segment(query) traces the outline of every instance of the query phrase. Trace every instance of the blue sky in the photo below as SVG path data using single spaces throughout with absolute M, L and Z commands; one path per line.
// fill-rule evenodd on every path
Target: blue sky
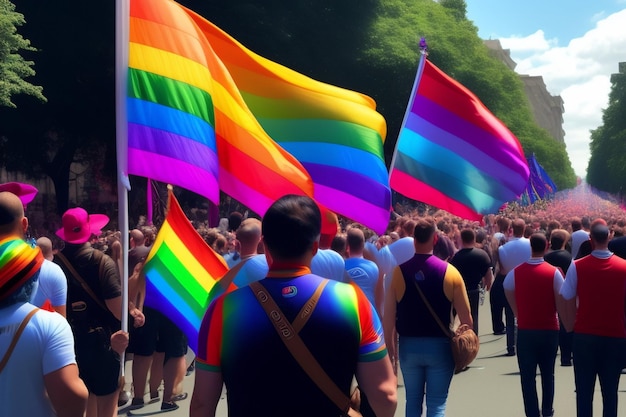
M 611 74 L 618 71 L 618 63 L 626 61 L 626 0 L 529 0 L 525 1 L 495 0 L 467 0 L 467 17 L 478 27 L 480 36 L 485 39 L 500 39 L 503 47 L 510 50 L 518 73 L 543 76 L 548 90 L 552 95 L 562 95 L 565 109 L 564 119 L 565 141 L 570 159 L 577 175 L 585 177 L 589 154 L 589 130 L 597 128 L 602 122 L 602 109 L 607 106 Z

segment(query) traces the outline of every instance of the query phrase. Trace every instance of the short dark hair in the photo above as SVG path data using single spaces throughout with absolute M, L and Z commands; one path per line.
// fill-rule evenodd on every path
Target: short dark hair
M 417 242 L 421 243 L 425 243 L 429 241 L 433 236 L 436 231 L 436 227 L 433 219 L 429 218 L 421 218 L 416 221 L 416 225 L 414 231 L 414 238 Z
M 531 249 L 533 253 L 540 252 L 545 252 L 547 245 L 547 238 L 544 232 L 534 232 L 530 237 L 530 243 Z
M 463 244 L 470 244 L 475 242 L 476 240 L 476 235 L 473 229 L 462 229 L 460 233 L 461 239 Z
M 293 259 L 304 255 L 320 237 L 321 229 L 321 213 L 315 201 L 309 197 L 294 195 L 285 195 L 272 204 L 263 217 L 262 224 L 263 239 L 270 254 L 281 259 Z

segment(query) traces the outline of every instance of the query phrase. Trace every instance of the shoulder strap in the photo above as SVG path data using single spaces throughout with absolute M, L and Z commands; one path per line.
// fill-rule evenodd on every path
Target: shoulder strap
M 86 282 L 79 274 L 64 255 L 60 251 L 56 255 L 70 272 L 75 279 L 79 282 L 84 290 L 100 307 L 106 311 L 109 311 L 105 304 L 97 297 L 93 291 Z M 101 255 L 99 262 L 100 263 L 99 267 L 99 271 L 103 262 L 103 258 Z
M 18 341 L 26 326 L 30 320 L 39 309 L 40 308 L 35 308 L 30 311 L 22 321 L 16 332 L 13 337 L 11 342 L 5 354 L 0 362 L 0 373 L 4 369 Z
M 226 292 L 230 286 L 233 282 L 235 278 L 244 265 L 251 258 L 248 258 L 241 261 L 237 264 L 228 270 L 217 282 L 223 289 Z
M 350 400 L 339 388 L 323 369 L 319 363 L 304 343 L 292 325 L 284 316 L 282 312 L 271 296 L 259 282 L 252 282 L 250 286 L 264 310 L 270 319 L 281 339 L 302 368 L 335 405 L 344 413 L 348 413 L 351 404 Z M 307 310 L 307 307 L 314 299 L 313 306 L 314 308 L 321 293 L 320 287 L 327 284 L 328 280 L 324 280 L 311 298 L 305 305 L 296 319 L 297 321 L 301 314 Z M 310 316 L 310 312 L 306 315 Z
M 435 312 L 431 305 L 426 298 L 424 294 L 418 284 L 415 280 L 413 281 L 422 300 L 435 320 L 438 324 L 443 332 L 447 337 L 451 337 L 451 331 L 445 327 L 441 320 Z

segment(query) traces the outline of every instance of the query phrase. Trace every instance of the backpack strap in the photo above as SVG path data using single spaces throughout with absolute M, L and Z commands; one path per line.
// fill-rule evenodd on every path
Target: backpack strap
M 0 374 L 8 362 L 9 359 L 18 341 L 26 326 L 30 320 L 39 309 L 40 308 L 35 308 L 29 312 L 22 321 L 16 332 L 13 337 L 11 342 L 5 354 L 0 362 Z
M 105 311 L 109 311 L 104 302 L 98 297 L 96 295 L 91 288 L 87 283 L 80 275 L 65 256 L 59 251 L 56 255 L 58 258 L 72 275 L 80 284 L 85 292 L 98 304 L 100 308 L 104 309 Z M 104 257 L 100 253 L 99 260 L 99 277 L 102 276 L 104 260 Z M 94 259 L 96 256 L 97 250 L 94 250 Z

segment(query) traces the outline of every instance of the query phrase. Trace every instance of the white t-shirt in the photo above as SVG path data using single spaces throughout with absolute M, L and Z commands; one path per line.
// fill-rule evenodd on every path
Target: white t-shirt
M 581 245 L 584 241 L 589 240 L 589 233 L 586 231 L 581 229 L 572 233 L 571 238 L 571 242 L 572 259 L 576 259 Z
M 67 299 L 67 279 L 61 267 L 53 262 L 44 259 L 39 274 L 37 290 L 33 294 L 31 298 L 31 303 L 36 306 L 41 307 L 49 299 L 53 307 L 66 305 Z
M 0 414 L 8 416 L 36 416 L 46 417 L 55 415 L 50 402 L 45 393 L 44 376 L 71 364 L 75 364 L 74 341 L 70 327 L 65 318 L 56 313 L 40 310 L 31 319 L 21 336 L 6 366 L 0 375 L 0 403 L 2 404 Z M 0 357 L 6 352 L 17 329 L 24 318 L 35 307 L 29 303 L 19 303 L 0 310 Z

